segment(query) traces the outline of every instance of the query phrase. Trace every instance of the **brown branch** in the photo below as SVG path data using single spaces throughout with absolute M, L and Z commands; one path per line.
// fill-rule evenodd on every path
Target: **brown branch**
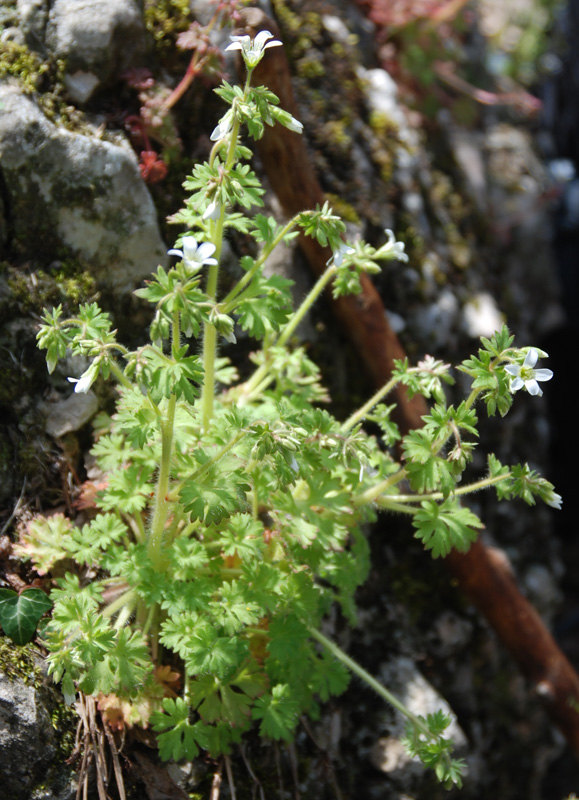
M 559 648 L 531 603 L 521 594 L 503 555 L 477 541 L 465 555 L 454 551 L 446 560 L 447 566 L 463 590 L 487 619 L 526 677 L 532 682 L 553 720 L 561 729 L 575 752 L 579 754 L 579 714 L 570 703 L 579 704 L 579 677 Z M 381 299 L 370 281 L 365 279 L 361 295 L 333 300 L 333 307 L 347 334 L 352 340 L 377 388 L 383 385 L 391 373 L 393 359 L 404 357 L 404 352 L 396 336 L 389 326 Z M 285 212 L 290 215 L 324 202 L 324 196 L 313 169 L 302 137 L 280 126 L 268 128 L 259 144 L 259 151 L 270 182 Z M 256 82 L 266 84 L 280 99 L 282 107 L 297 117 L 289 66 L 283 48 L 270 48 L 256 70 Z M 422 425 L 421 416 L 429 412 L 425 400 L 417 395 L 409 402 L 402 388 L 397 395 L 400 428 L 405 432 Z M 311 239 L 303 237 L 299 243 L 313 271 L 318 274 L 323 270 L 330 254 Z M 251 36 L 266 28 L 279 38 L 277 25 L 256 8 L 244 11 L 244 21 Z

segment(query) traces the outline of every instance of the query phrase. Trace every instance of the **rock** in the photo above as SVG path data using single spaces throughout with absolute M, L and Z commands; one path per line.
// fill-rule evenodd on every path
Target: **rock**
M 44 35 L 48 18 L 48 4 L 47 0 L 17 0 L 17 11 L 20 23 L 19 27 L 29 47 L 34 50 L 41 50 L 43 47 Z
M 2 795 L 11 800 L 29 800 L 33 788 L 41 779 L 45 771 L 53 760 L 56 752 L 53 729 L 48 711 L 39 701 L 36 689 L 17 678 L 10 679 L 0 671 L 0 764 L 2 768 Z
M 98 409 L 98 401 L 96 395 L 90 391 L 85 394 L 73 394 L 64 400 L 51 404 L 44 406 L 47 413 L 46 432 L 55 438 L 59 438 L 69 433 L 79 430 L 94 416 Z
M 440 709 L 453 719 L 444 735 L 454 740 L 455 750 L 466 748 L 467 740 L 448 703 L 420 673 L 411 659 L 400 655 L 383 666 L 380 675 L 380 681 L 391 690 L 414 715 L 424 717 Z M 423 769 L 418 760 L 412 760 L 403 747 L 401 740 L 404 734 L 405 722 L 399 713 L 392 722 L 391 711 L 387 710 L 388 717 L 383 727 L 390 731 L 390 735 L 381 737 L 375 743 L 370 752 L 370 759 L 373 765 L 381 771 L 391 774 L 403 788 L 409 788 Z
M 134 0 L 56 0 L 51 5 L 46 31 L 45 45 L 52 55 L 65 60 L 67 67 L 66 83 L 71 97 L 74 101 L 82 103 L 89 99 L 95 89 L 116 79 L 129 67 L 141 64 L 147 48 L 146 30 L 139 4 Z
M 150 195 L 140 176 L 136 156 L 120 138 L 117 143 L 59 128 L 47 119 L 33 99 L 25 95 L 17 83 L 3 80 L 0 84 L 0 169 L 5 185 L 5 217 L 11 221 L 14 243 L 24 256 L 45 263 L 62 257 L 63 252 L 77 256 L 91 268 L 100 283 L 121 293 L 129 291 L 161 263 L 166 263 L 166 247 L 160 236 L 155 208 Z

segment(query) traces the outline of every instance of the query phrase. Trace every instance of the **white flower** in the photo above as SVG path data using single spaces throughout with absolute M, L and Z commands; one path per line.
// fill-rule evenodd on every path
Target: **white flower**
M 258 33 L 253 41 L 249 35 L 239 36 L 231 36 L 232 42 L 225 50 L 227 51 L 236 50 L 241 50 L 243 58 L 248 68 L 253 69 L 260 61 L 264 54 L 264 50 L 273 47 L 283 45 L 280 41 L 273 39 L 273 34 L 269 31 L 265 30 Z
M 227 112 L 214 129 L 210 137 L 210 141 L 218 141 L 226 137 L 231 131 L 233 127 L 233 114 L 231 110 Z
M 543 393 L 538 384 L 539 381 L 549 381 L 553 376 L 553 372 L 548 369 L 533 369 L 538 359 L 538 352 L 532 347 L 527 353 L 524 361 L 522 365 L 515 364 L 507 365 L 504 369 L 513 377 L 510 386 L 511 391 L 515 392 L 524 387 L 531 395 L 536 395 L 541 396 Z
M 333 252 L 332 259 L 336 267 L 339 267 L 342 263 L 344 259 L 344 256 L 349 255 L 355 253 L 355 249 L 346 243 L 342 241 L 339 246 Z
M 169 250 L 168 254 L 180 257 L 188 268 L 194 273 L 202 269 L 203 265 L 214 265 L 218 263 L 212 256 L 216 249 L 215 245 L 209 242 L 203 242 L 198 244 L 195 238 L 191 236 L 187 236 L 182 239 L 183 250 L 173 249 Z
M 558 510 L 560 510 L 562 506 L 562 497 L 557 493 L 551 490 L 548 495 L 541 496 L 546 504 Z
M 92 364 L 90 368 L 83 373 L 79 379 L 68 377 L 67 380 L 75 385 L 74 390 L 75 393 L 87 393 L 98 376 L 98 369 L 94 369 Z
M 221 211 L 220 205 L 214 199 L 208 206 L 203 214 L 202 219 L 205 220 L 209 219 L 214 220 L 219 219 Z
M 290 130 L 297 133 L 303 133 L 303 124 L 298 120 L 291 115 L 290 116 L 290 121 L 285 123 L 285 127 Z
M 401 242 L 396 241 L 393 231 L 389 229 L 385 229 L 385 232 L 388 237 L 388 242 L 381 246 L 376 253 L 376 257 L 386 258 L 389 260 L 395 260 L 408 262 L 408 255 L 404 252 L 405 248 L 405 244 Z

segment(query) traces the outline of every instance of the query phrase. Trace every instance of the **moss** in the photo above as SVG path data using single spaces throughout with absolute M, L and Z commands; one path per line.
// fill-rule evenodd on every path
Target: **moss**
M 6 637 L 0 637 L 0 671 L 11 681 L 17 679 L 22 681 L 25 685 L 34 687 L 37 691 L 43 689 L 47 692 L 44 676 L 39 663 L 39 653 L 34 644 L 30 643 L 22 646 L 16 646 Z M 70 755 L 74 747 L 76 726 L 78 721 L 78 716 L 74 708 L 66 705 L 60 694 L 53 690 L 49 690 L 51 722 L 53 728 L 57 734 L 56 738 L 57 756 L 52 767 L 66 760 Z M 37 789 L 43 788 L 38 785 Z
M 296 62 L 296 67 L 298 75 L 305 80 L 311 81 L 326 75 L 326 71 L 320 60 L 314 57 L 310 58 L 304 57 Z
M 74 707 L 68 705 L 61 699 L 55 704 L 51 714 L 51 720 L 52 726 L 56 733 L 57 758 L 62 761 L 66 761 L 69 758 L 75 747 L 76 729 L 78 722 L 78 715 Z
M 50 274 L 42 270 L 25 272 L 10 267 L 7 282 L 12 295 L 13 302 L 17 304 L 20 313 L 33 313 L 40 314 L 46 306 L 63 304 L 75 307 L 79 304 L 95 298 L 96 284 L 93 275 L 80 263 L 72 258 L 62 262 L 57 270 Z
M 144 14 L 145 26 L 154 39 L 157 47 L 162 51 L 172 48 L 178 34 L 187 29 L 191 22 L 189 4 L 189 0 L 146 0 Z
M 38 689 L 42 684 L 42 673 L 40 668 L 37 664 L 35 658 L 38 654 L 35 646 L 31 643 L 21 646 L 16 646 L 6 637 L 0 637 L 0 671 L 7 676 L 9 680 L 19 679 L 27 685 L 31 685 Z
M 42 61 L 38 55 L 32 52 L 24 45 L 11 41 L 4 41 L 0 53 L 0 77 L 13 77 L 18 78 L 27 93 L 31 94 L 36 91 L 40 83 L 42 75 L 48 71 L 48 65 Z

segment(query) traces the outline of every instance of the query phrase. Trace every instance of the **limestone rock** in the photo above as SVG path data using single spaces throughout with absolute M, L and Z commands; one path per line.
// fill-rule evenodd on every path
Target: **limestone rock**
M 51 5 L 46 31 L 46 47 L 53 55 L 66 61 L 67 67 L 67 85 L 72 99 L 84 103 L 97 87 L 119 77 L 125 69 L 139 64 L 147 48 L 146 33 L 142 13 L 136 0 L 55 0 Z
M 160 236 L 155 208 L 150 195 L 140 176 L 136 157 L 128 145 L 104 140 L 59 128 L 48 120 L 32 98 L 24 94 L 17 82 L 0 81 L 0 169 L 5 185 L 5 216 L 11 220 L 11 234 L 22 254 L 45 262 L 62 257 L 63 252 L 77 256 L 91 268 L 99 281 L 121 293 L 130 290 L 161 263 L 166 263 L 166 247 Z
M 54 758 L 55 754 L 54 732 L 48 711 L 40 702 L 35 688 L 27 685 L 19 679 L 10 680 L 0 672 L 0 760 L 2 779 L 2 795 L 13 800 L 28 800 L 32 790 Z

